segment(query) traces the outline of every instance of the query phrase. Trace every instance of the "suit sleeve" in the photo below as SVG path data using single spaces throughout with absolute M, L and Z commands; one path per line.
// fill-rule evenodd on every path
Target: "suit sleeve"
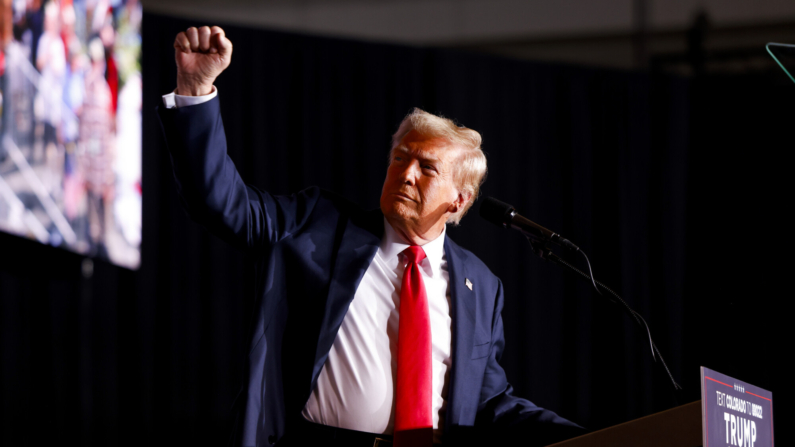
M 219 101 L 217 97 L 207 102 L 189 107 L 168 109 L 164 107 L 158 107 L 158 115 L 171 158 L 173 170 L 179 195 L 190 217 L 230 244 L 245 250 L 256 249 L 268 244 L 272 244 L 297 231 L 306 223 L 320 196 L 319 188 L 310 188 L 290 196 L 273 196 L 266 192 L 245 184 L 227 153 L 227 144 L 220 112 Z
M 587 433 L 584 429 L 551 411 L 540 407 L 528 400 L 513 395 L 513 390 L 500 363 L 505 343 L 503 324 L 501 313 L 504 303 L 502 282 L 498 280 L 498 287 L 492 326 L 492 348 L 485 372 L 476 424 L 481 430 L 485 430 L 492 441 L 504 438 L 505 442 L 518 439 L 528 440 L 521 445 L 546 445 Z

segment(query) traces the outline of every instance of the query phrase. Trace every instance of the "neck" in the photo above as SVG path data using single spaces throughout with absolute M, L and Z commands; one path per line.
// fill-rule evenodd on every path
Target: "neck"
M 440 236 L 444 228 L 445 222 L 441 221 L 433 224 L 426 228 L 420 226 L 408 224 L 405 222 L 386 217 L 388 223 L 406 243 L 413 245 L 422 246 Z

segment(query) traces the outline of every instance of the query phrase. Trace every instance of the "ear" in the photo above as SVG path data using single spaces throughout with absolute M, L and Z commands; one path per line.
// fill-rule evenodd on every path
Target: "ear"
M 472 194 L 465 191 L 458 191 L 458 194 L 455 200 L 449 205 L 448 210 L 449 213 L 454 214 L 463 209 L 472 197 Z

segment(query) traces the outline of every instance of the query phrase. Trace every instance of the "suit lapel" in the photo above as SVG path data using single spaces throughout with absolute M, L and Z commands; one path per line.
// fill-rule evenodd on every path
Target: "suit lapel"
M 327 358 L 341 324 L 362 278 L 376 253 L 381 241 L 383 230 L 383 216 L 379 209 L 362 214 L 359 218 L 350 218 L 343 223 L 342 236 L 339 240 L 339 246 L 329 287 L 329 293 L 325 305 L 325 309 L 321 323 L 314 366 L 312 374 L 312 389 L 314 388 L 317 378 Z
M 475 293 L 466 286 L 465 282 L 468 278 L 466 267 L 466 254 L 446 236 L 445 243 L 445 253 L 447 257 L 452 309 L 452 330 L 453 336 L 452 351 L 453 363 L 450 378 L 445 428 L 457 424 L 461 417 L 461 409 L 455 404 L 468 392 L 465 381 L 459 380 L 455 377 L 467 368 L 471 353 L 475 323 L 475 308 L 476 298 Z

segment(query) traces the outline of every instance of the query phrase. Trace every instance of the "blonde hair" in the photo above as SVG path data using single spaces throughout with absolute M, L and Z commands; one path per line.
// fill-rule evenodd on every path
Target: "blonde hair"
M 459 192 L 470 195 L 463 207 L 449 218 L 447 222 L 457 226 L 478 196 L 480 187 L 485 180 L 487 169 L 487 160 L 481 148 L 482 137 L 478 132 L 465 127 L 456 125 L 452 120 L 426 112 L 418 108 L 414 108 L 403 120 L 392 138 L 392 149 L 394 150 L 408 133 L 415 129 L 421 136 L 436 138 L 442 138 L 448 141 L 454 146 L 461 149 L 461 153 L 453 166 L 453 179 Z

